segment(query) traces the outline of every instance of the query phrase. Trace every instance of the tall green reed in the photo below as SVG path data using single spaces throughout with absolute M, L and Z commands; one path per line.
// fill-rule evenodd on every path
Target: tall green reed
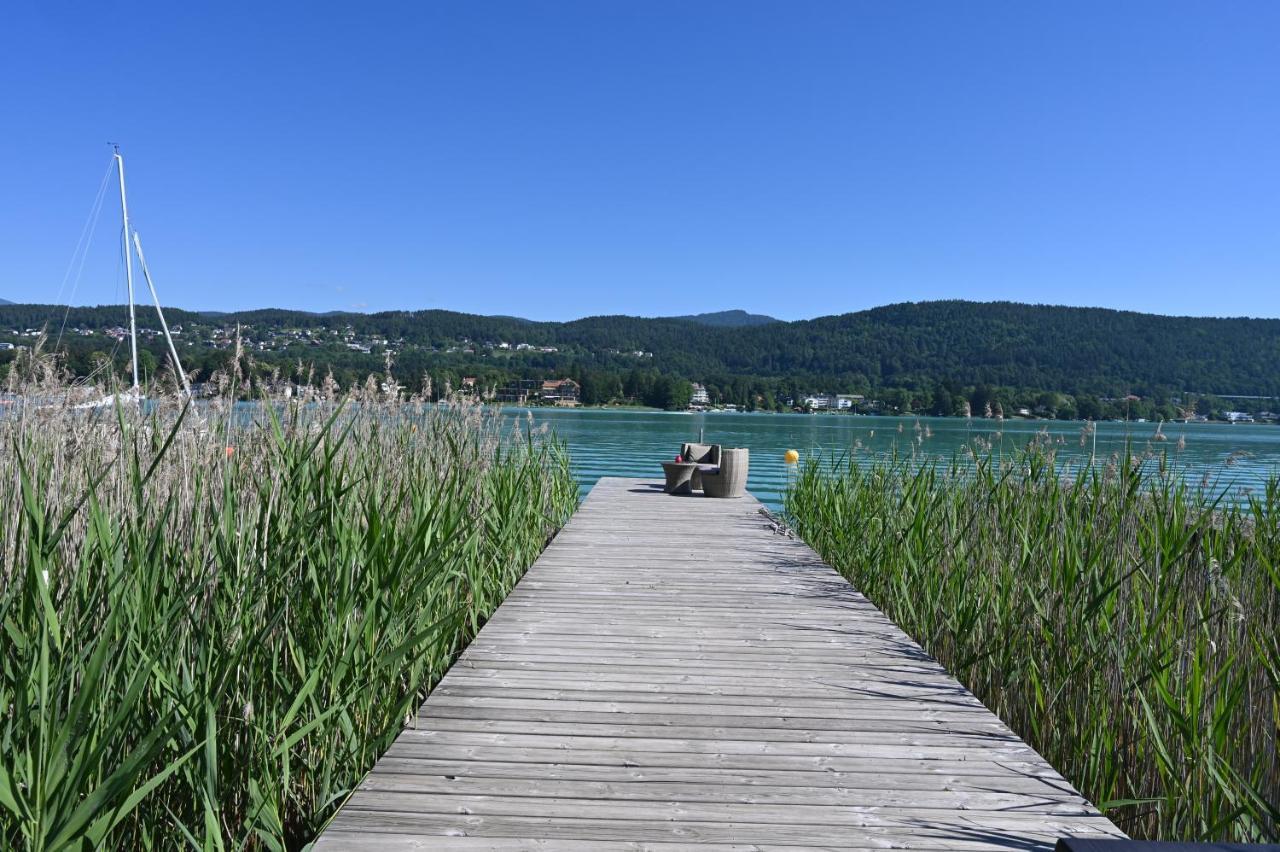
M 1143 838 L 1276 840 L 1280 831 L 1280 482 L 1275 476 L 1245 503 L 1226 505 L 1206 490 L 1191 488 L 1159 458 L 1118 457 L 1109 464 L 1063 471 L 1049 447 L 1035 443 L 1012 457 L 979 452 L 945 463 L 905 459 L 807 464 L 785 497 L 786 516 L 799 534 L 1130 834 Z
M 279 398 L 248 407 L 227 401 L 85 412 L 64 405 L 30 406 L 0 419 L 0 467 L 7 495 L 0 505 L 0 755 L 0 845 L 9 848 L 298 848 L 314 837 L 577 504 L 564 449 L 548 437 L 507 432 L 498 417 L 475 406 L 402 403 L 370 386 L 352 402 Z

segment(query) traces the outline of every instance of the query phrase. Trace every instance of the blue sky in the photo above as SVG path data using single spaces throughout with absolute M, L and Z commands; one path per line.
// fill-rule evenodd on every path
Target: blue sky
M 166 304 L 193 308 L 445 309 L 557 319 L 604 313 L 656 315 L 740 307 L 789 319 L 849 311 L 897 301 L 949 298 L 1065 303 L 1183 314 L 1280 316 L 1280 2 L 1261 2 L 697 2 L 172 3 L 10 3 L 0 22 L 0 298 L 44 302 L 71 291 L 63 275 L 109 159 L 108 140 L 124 145 L 134 217 Z M 118 210 L 109 199 L 74 302 L 119 301 Z

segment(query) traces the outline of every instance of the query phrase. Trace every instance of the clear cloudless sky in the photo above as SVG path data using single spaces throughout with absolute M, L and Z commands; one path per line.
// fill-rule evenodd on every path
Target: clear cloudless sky
M 188 308 L 445 309 L 559 320 L 606 312 L 654 315 L 740 308 L 789 319 L 845 312 L 893 302 L 953 298 L 1092 305 L 1175 314 L 1280 316 L 1280 1 L 1021 2 L 583 0 L 579 2 L 67 2 L 8 3 L 0 12 L 0 299 L 91 304 L 121 301 L 118 200 L 110 193 L 79 281 L 65 272 L 110 158 L 108 140 L 123 145 L 133 217 L 165 303 Z

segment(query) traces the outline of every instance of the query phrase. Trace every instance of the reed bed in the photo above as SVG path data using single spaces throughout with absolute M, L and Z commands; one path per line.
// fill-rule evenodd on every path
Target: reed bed
M 896 458 L 807 464 L 785 497 L 786 516 L 799 534 L 1132 836 L 1147 839 L 1269 841 L 1280 840 L 1280 481 L 1273 475 L 1264 489 L 1231 506 L 1212 496 L 1220 489 L 1191 487 L 1160 458 L 1131 454 L 1079 470 L 1064 470 L 1049 447 L 1037 442 L 1003 461 L 981 450 L 945 463 Z
M 40 850 L 98 848 L 296 849 L 315 836 L 577 504 L 564 448 L 539 434 L 504 432 L 498 417 L 475 406 L 405 403 L 371 383 L 354 400 L 334 401 L 323 393 L 247 406 L 224 401 L 79 411 L 62 404 L 12 406 L 0 419 L 0 469 L 5 481 L 0 513 L 0 713 L 0 847 Z M 21 398 L 48 401 L 58 395 L 46 388 Z

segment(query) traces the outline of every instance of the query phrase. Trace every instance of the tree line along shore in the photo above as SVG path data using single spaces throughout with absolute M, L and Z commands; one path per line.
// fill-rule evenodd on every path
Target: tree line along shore
M 375 373 L 418 393 L 429 383 L 434 398 L 466 386 L 496 401 L 543 402 L 539 394 L 519 393 L 531 383 L 572 380 L 582 405 L 636 404 L 677 410 L 693 404 L 755 412 L 822 409 L 806 401 L 856 396 L 855 413 L 1133 420 L 1229 419 L 1232 412 L 1261 421 L 1280 407 L 1280 320 L 1189 318 L 1053 306 L 950 301 L 895 305 L 862 312 L 788 323 L 753 317 L 748 325 L 712 325 L 687 318 L 593 317 L 561 324 L 439 311 L 314 314 L 274 309 L 233 313 L 168 311 L 181 358 L 199 381 L 221 371 L 241 353 L 249 382 L 354 388 Z M 73 308 L 44 305 L 0 305 L 0 379 L 25 346 L 57 351 L 75 377 L 128 374 L 127 310 L 120 306 Z M 139 365 L 144 375 L 163 376 L 168 358 L 150 315 L 142 311 Z

